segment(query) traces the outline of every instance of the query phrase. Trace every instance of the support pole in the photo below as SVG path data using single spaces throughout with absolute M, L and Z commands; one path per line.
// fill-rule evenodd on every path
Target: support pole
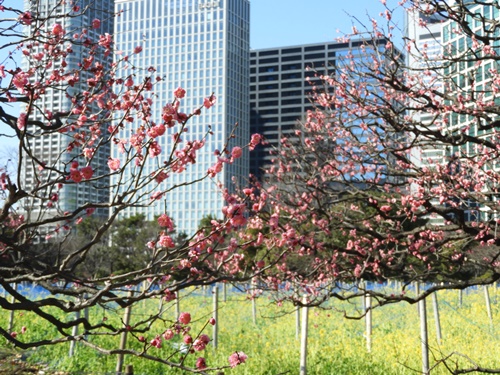
M 11 310 L 9 318 L 8 328 L 8 332 L 11 333 L 12 333 L 14 325 L 14 310 Z M 16 282 L 14 285 L 14 290 L 17 291 L 18 289 L 18 285 Z M 12 303 L 16 302 L 15 301 L 14 295 L 13 297 L 12 295 L 11 302 Z
M 177 291 L 176 294 L 176 298 L 175 302 L 176 306 L 175 305 L 176 309 L 175 311 L 176 317 L 175 315 L 176 320 L 179 318 L 180 314 L 180 291 Z
M 363 313 L 366 313 L 366 294 L 363 294 L 361 298 L 362 309 Z M 365 290 L 366 290 L 366 286 L 364 282 L 363 281 L 360 285 L 360 289 Z
M 366 329 L 366 343 L 367 351 L 371 353 L 372 335 L 372 319 L 371 300 L 371 296 L 367 293 L 365 297 L 366 303 L 365 301 L 366 311 L 365 319 Z
M 125 308 L 125 309 L 123 321 L 125 330 L 122 332 L 120 340 L 119 349 L 123 351 L 126 347 L 127 333 L 127 327 L 128 327 L 130 323 L 131 309 L 132 309 L 131 305 L 130 305 Z M 118 356 L 116 368 L 116 373 L 117 375 L 121 375 L 124 361 L 124 354 L 118 354 Z M 129 290 L 128 295 L 129 298 L 133 296 L 133 292 Z
M 422 373 L 425 375 L 429 375 L 429 356 L 428 349 L 429 351 L 428 342 L 427 317 L 426 314 L 426 302 L 424 298 L 418 302 L 419 313 L 420 319 L 420 332 L 422 355 Z
M 159 304 L 158 308 L 159 312 L 158 313 L 160 317 L 163 313 L 163 298 L 161 295 L 159 298 Z
M 218 310 L 219 309 L 218 304 L 218 288 L 217 284 L 215 284 L 213 290 L 213 316 L 215 320 L 215 324 L 213 326 L 213 333 L 212 342 L 214 349 L 216 349 L 218 345 L 218 329 L 219 325 Z
M 251 287 L 252 303 L 252 312 L 253 324 L 256 325 L 257 323 L 257 316 L 256 318 L 257 312 L 256 299 L 257 287 L 257 283 L 255 279 L 252 279 L 252 284 L 251 282 L 252 289 Z
M 70 342 L 69 357 L 72 357 L 74 354 L 76 345 L 76 341 L 74 340 L 73 340 Z M 78 335 L 78 327 L 76 324 L 72 329 L 72 336 L 74 337 Z M 80 317 L 80 312 L 78 309 L 75 314 L 75 320 L 78 320 Z
M 486 305 L 488 317 L 490 322 L 490 326 L 493 331 L 493 319 L 491 307 L 489 292 L 488 286 L 486 284 L 484 287 L 484 292 Z
M 300 321 L 300 308 L 301 307 L 297 306 L 295 311 L 296 319 L 296 339 L 298 340 L 300 337 L 300 330 L 301 326 Z
M 90 308 L 86 307 L 84 309 L 84 317 L 86 321 L 86 322 L 90 322 L 89 313 L 89 309 Z M 86 294 L 84 294 L 84 301 L 86 301 L 88 297 L 88 295 Z M 88 338 L 88 336 L 85 331 L 84 339 L 87 340 Z
M 442 337 L 440 321 L 439 307 L 438 305 L 437 292 L 432 293 L 432 299 L 434 316 L 436 331 L 436 336 L 438 345 L 441 345 Z
M 300 353 L 300 375 L 307 375 L 307 342 L 308 336 L 307 338 L 308 332 L 308 307 L 306 306 L 307 302 L 307 295 L 304 295 L 303 300 L 304 305 L 306 305 L 302 307 L 302 323 Z
M 418 298 L 420 294 L 420 286 L 418 282 L 416 282 L 414 283 L 415 289 L 415 294 L 416 298 Z M 418 304 L 417 305 L 417 310 L 419 314 L 420 317 L 420 308 Z

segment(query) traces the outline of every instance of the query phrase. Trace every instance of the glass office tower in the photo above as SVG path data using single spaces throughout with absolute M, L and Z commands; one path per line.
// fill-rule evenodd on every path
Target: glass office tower
M 193 109 L 203 104 L 204 99 L 214 93 L 218 100 L 213 107 L 192 118 L 188 126 L 189 132 L 184 135 L 185 140 L 201 139 L 210 126 L 214 134 L 207 137 L 205 147 L 199 151 L 197 161 L 182 173 L 170 176 L 164 183 L 163 189 L 202 177 L 215 162 L 214 151 L 222 148 L 233 131 L 235 136 L 231 141 L 231 146 L 247 144 L 249 140 L 249 29 L 250 5 L 248 0 L 115 0 L 115 10 L 121 15 L 116 19 L 115 34 L 116 49 L 126 55 L 131 55 L 130 62 L 139 67 L 154 67 L 158 76 L 165 78 L 154 89 L 155 97 L 152 121 L 160 122 L 162 107 L 173 100 L 173 91 L 178 87 L 182 87 L 188 92 L 181 103 L 181 111 L 189 113 Z M 217 181 L 231 190 L 233 177 L 240 182 L 248 176 L 248 153 L 244 152 L 243 157 L 224 167 L 224 171 L 213 180 L 208 179 L 186 186 L 179 187 L 165 195 L 162 200 L 143 207 L 131 207 L 125 211 L 125 215 L 144 214 L 149 220 L 166 211 L 174 219 L 177 230 L 192 234 L 198 227 L 201 218 L 208 215 L 220 216 L 224 202 Z M 161 138 L 161 150 L 171 150 L 171 138 L 167 135 Z M 134 74 L 136 82 L 141 82 L 141 70 L 130 70 L 122 75 Z M 142 46 L 141 54 L 132 54 L 136 46 Z M 120 158 L 119 150 L 113 150 L 114 157 Z
M 109 202 L 109 182 L 104 178 L 95 183 L 66 184 L 58 193 L 60 198 L 52 207 L 48 207 L 43 199 L 56 192 L 46 190 L 54 188 L 50 182 L 59 177 L 58 173 L 50 173 L 52 169 L 69 172 L 71 161 L 87 162 L 79 155 L 79 151 L 68 152 L 68 148 L 73 140 L 73 131 L 45 131 L 43 136 L 27 138 L 30 151 L 22 154 L 21 180 L 25 182 L 25 190 L 31 192 L 32 199 L 22 208 L 27 219 L 39 220 L 66 212 L 71 212 L 88 202 Z M 25 26 L 25 32 L 29 35 L 33 30 L 42 29 L 49 32 L 55 23 L 60 23 L 68 36 L 86 29 L 88 37 L 92 40 L 98 40 L 100 34 L 113 33 L 114 25 L 114 5 L 112 1 L 104 0 L 81 0 L 75 3 L 52 0 L 24 0 L 24 9 L 32 14 L 37 21 Z M 30 120 L 37 120 L 46 125 L 50 123 L 47 116 L 49 112 L 54 114 L 68 112 L 75 108 L 71 98 L 88 89 L 87 81 L 93 73 L 81 70 L 80 80 L 71 86 L 66 84 L 47 88 L 36 104 L 39 109 L 31 111 Z M 61 67 L 61 61 L 52 61 L 47 57 L 40 61 L 26 56 L 23 60 L 23 70 L 34 69 L 36 73 L 32 80 L 38 80 Z M 73 53 L 64 61 L 67 65 L 64 71 L 69 72 L 80 70 L 79 66 L 89 51 L 80 43 L 71 43 Z M 90 164 L 95 171 L 105 171 L 110 153 L 110 145 L 103 145 L 95 153 Z M 97 53 L 94 57 L 96 63 L 101 63 L 109 69 L 112 63 L 112 56 Z M 102 111 L 95 105 L 90 105 L 89 113 L 98 114 Z M 108 214 L 106 209 L 98 209 L 95 214 L 106 218 Z M 43 52 L 44 45 L 42 43 L 34 48 L 33 52 Z M 92 27 L 92 22 L 95 18 L 101 21 L 98 28 Z M 48 71 L 43 67 L 52 64 Z M 29 131 L 42 132 L 34 128 Z M 41 160 L 47 168 L 42 167 Z M 45 185 L 45 190 L 39 191 Z
M 314 108 L 313 89 L 316 85 L 321 93 L 323 83 L 317 75 L 325 75 L 335 74 L 345 62 L 346 56 L 352 54 L 356 60 L 365 58 L 360 47 L 373 42 L 361 39 L 348 42 L 331 42 L 261 49 L 251 51 L 250 75 L 251 79 L 250 88 L 250 100 L 251 112 L 250 123 L 251 133 L 259 133 L 264 137 L 265 143 L 257 147 L 251 154 L 250 171 L 260 182 L 265 182 L 267 178 L 272 176 L 263 172 L 272 165 L 276 154 L 281 150 L 281 137 L 288 137 L 294 138 L 297 127 L 297 122 L 305 119 L 307 111 Z M 377 48 L 385 48 L 386 40 L 382 38 L 376 41 Z
M 443 20 L 440 16 L 427 17 L 424 15 L 413 12 L 406 12 L 405 17 L 406 28 L 405 26 L 406 37 L 410 40 L 414 40 L 415 42 L 411 49 L 406 55 L 407 64 L 409 68 L 414 70 L 413 74 L 419 74 L 419 71 L 429 68 L 434 68 L 440 65 L 439 57 L 442 53 L 442 30 Z M 445 162 L 447 149 L 442 145 L 432 143 L 412 150 L 412 154 L 413 162 L 417 165 L 430 165 L 441 164 Z M 435 120 L 434 115 L 427 113 L 412 113 L 413 120 L 422 122 L 425 126 L 429 126 Z M 424 77 L 424 81 L 426 85 L 432 85 L 433 88 L 443 90 L 442 82 L 436 79 L 435 74 Z M 421 17 L 425 22 L 425 27 L 418 21 Z M 434 130 L 437 128 L 435 125 L 430 127 Z M 423 52 L 427 56 L 424 60 L 423 56 Z

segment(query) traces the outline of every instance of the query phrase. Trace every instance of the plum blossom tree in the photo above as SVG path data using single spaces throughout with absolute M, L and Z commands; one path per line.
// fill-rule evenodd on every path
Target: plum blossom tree
M 252 242 L 255 265 L 262 287 L 274 291 L 276 300 L 291 299 L 300 306 L 302 293 L 309 293 L 310 305 L 319 305 L 328 298 L 351 298 L 368 292 L 377 298 L 377 306 L 402 300 L 413 303 L 437 290 L 491 284 L 500 280 L 500 252 L 498 191 L 499 187 L 498 87 L 499 7 L 497 3 L 478 1 L 414 1 L 400 3 L 422 35 L 431 35 L 426 42 L 405 38 L 399 51 L 396 35 L 400 26 L 394 23 L 393 9 L 386 5 L 384 27 L 372 18 L 367 26 L 358 26 L 340 41 L 367 40 L 341 60 L 331 74 L 318 73 L 314 85 L 314 107 L 297 126 L 295 137 L 283 138 L 265 180 L 241 192 L 240 204 L 246 203 L 249 214 L 245 241 Z M 353 288 L 342 290 L 341 285 L 359 285 L 366 280 L 378 282 L 397 280 L 402 282 L 401 292 L 388 294 L 378 291 Z M 405 292 L 411 282 L 434 283 L 417 297 Z
M 259 289 L 271 291 L 277 302 L 291 301 L 296 305 L 322 306 L 329 298 L 352 299 L 368 294 L 374 297 L 371 308 L 402 301 L 414 303 L 441 289 L 463 289 L 473 285 L 488 285 L 500 281 L 499 190 L 499 89 L 500 7 L 497 2 L 468 0 L 409 0 L 400 2 L 410 21 L 405 27 L 418 29 L 421 36 L 404 38 L 401 46 L 396 36 L 401 30 L 392 17 L 394 10 L 387 5 L 381 16 L 386 19 L 385 27 L 372 18 L 367 26 L 354 27 L 352 33 L 339 40 L 344 43 L 366 40 L 343 59 L 337 59 L 335 70 L 328 74 L 318 72 L 314 81 L 313 108 L 297 125 L 295 136 L 282 138 L 272 164 L 265 172 L 266 178 L 241 192 L 238 203 L 245 204 L 250 216 L 243 239 L 252 245 L 246 249 L 248 260 L 258 272 Z M 456 361 L 456 352 L 437 361 L 452 373 L 499 373 L 499 369 L 482 367 L 467 356 L 471 366 Z M 366 288 L 366 281 L 384 283 L 396 279 L 401 289 Z M 407 290 L 412 282 L 426 283 L 418 295 Z
M 74 314 L 95 306 L 127 308 L 147 299 L 171 301 L 179 290 L 225 280 L 234 281 L 250 279 L 251 269 L 241 270 L 240 242 L 222 243 L 225 236 L 239 228 L 245 219 L 230 199 L 226 210 L 228 216 L 179 243 L 175 238 L 173 221 L 166 212 L 158 218 L 156 230 L 150 229 L 140 251 L 140 262 L 127 262 L 115 272 L 87 272 L 89 258 L 97 254 L 104 260 L 107 240 L 117 234 L 115 225 L 124 209 L 145 204 L 157 204 L 159 198 L 170 192 L 158 189 L 160 183 L 174 174 L 183 172 L 196 162 L 197 152 L 205 146 L 204 138 L 194 141 L 184 142 L 179 135 L 188 131 L 187 124 L 192 117 L 209 110 L 216 100 L 215 96 L 209 96 L 189 113 L 183 112 L 181 101 L 188 94 L 182 87 L 174 91 L 172 101 L 164 104 L 162 118 L 153 119 L 150 111 L 156 85 L 162 83 L 162 78 L 155 75 L 155 67 L 133 67 L 150 72 L 143 81 L 137 82 L 133 76 L 122 76 L 121 68 L 131 66 L 128 55 L 114 53 L 112 35 L 99 33 L 102 22 L 92 16 L 89 28 L 67 29 L 65 21 L 92 14 L 92 1 L 83 3 L 56 1 L 53 9 L 38 12 L 36 5 L 28 12 L 0 2 L 0 12 L 6 15 L 1 21 L 2 50 L 10 54 L 0 65 L 0 104 L 1 138 L 8 137 L 18 152 L 16 169 L 2 168 L 0 172 L 0 284 L 4 292 L 0 297 L 0 305 L 3 311 L 15 311 L 40 317 L 53 330 L 42 339 L 31 339 L 24 334 L 30 327 L 16 333 L 1 325 L 0 335 L 13 345 L 23 349 L 78 341 L 104 354 L 115 355 L 134 355 L 182 369 L 201 372 L 235 365 L 233 358 L 227 364 L 210 364 L 202 357 L 166 355 L 158 350 L 164 341 L 177 336 L 185 339 L 189 354 L 202 351 L 211 339 L 207 335 L 190 331 L 190 314 L 184 313 L 177 319 L 164 317 L 162 309 L 134 324 L 98 320 Z M 214 166 L 193 181 L 217 177 L 224 165 L 241 156 L 241 149 L 224 147 L 214 158 Z M 91 338 L 97 336 L 118 336 L 126 332 L 137 343 L 129 348 L 100 344 Z M 174 128 L 177 132 L 168 149 L 161 150 L 156 140 L 165 135 L 165 128 Z M 45 292 L 38 295 L 24 295 L 15 286 L 21 283 L 35 284 Z M 49 106 L 47 98 L 56 96 L 66 100 L 66 106 Z M 149 158 L 163 159 L 154 171 L 143 167 Z M 61 148 L 59 155 L 48 152 L 45 147 L 56 139 Z M 112 144 L 124 154 L 122 159 L 111 158 L 109 152 Z M 128 185 L 126 190 L 110 186 L 111 176 L 121 185 Z M 77 199 L 76 190 L 86 192 L 85 199 Z M 82 334 L 72 334 L 72 328 L 80 326 Z M 132 178 L 124 172 L 134 165 Z M 13 108 L 13 102 L 20 105 L 20 114 Z M 24 62 L 19 66 L 17 57 L 23 55 Z M 139 54 L 142 50 L 139 45 L 132 53 Z M 240 353 L 240 364 L 247 358 Z

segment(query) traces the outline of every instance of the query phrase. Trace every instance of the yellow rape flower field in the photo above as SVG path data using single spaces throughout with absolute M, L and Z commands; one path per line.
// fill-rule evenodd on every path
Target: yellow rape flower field
M 361 300 L 343 302 L 332 300 L 320 308 L 309 308 L 308 352 L 307 361 L 308 374 L 382 374 L 414 374 L 421 371 L 420 321 L 417 306 L 401 303 L 379 307 L 372 312 L 373 325 L 371 351 L 367 352 L 364 319 L 346 319 L 343 314 L 356 315 L 362 311 Z M 256 300 L 257 312 L 255 324 L 252 313 L 252 303 L 244 294 L 231 293 L 224 303 L 220 297 L 218 316 L 218 347 L 214 350 L 210 344 L 203 352 L 196 353 L 186 363 L 192 366 L 199 355 L 205 357 L 208 366 L 228 366 L 228 356 L 239 350 L 249 356 L 247 362 L 232 369 L 223 369 L 224 374 L 258 375 L 263 374 L 299 374 L 300 341 L 296 334 L 296 315 L 293 305 L 276 306 L 264 295 Z M 446 364 L 452 368 L 477 366 L 500 369 L 500 288 L 490 287 L 492 325 L 488 316 L 483 289 L 464 291 L 460 306 L 457 291 L 440 291 L 438 295 L 442 340 L 438 344 L 432 302 L 428 297 L 427 308 L 431 374 L 450 374 L 440 360 L 451 355 Z M 93 374 L 113 373 L 117 358 L 99 355 L 82 345 L 77 345 L 74 357 L 68 357 L 69 344 L 46 348 L 42 348 L 24 353 L 28 361 L 47 364 L 51 369 L 68 373 Z M 190 312 L 194 320 L 193 329 L 201 328 L 213 314 L 212 296 L 195 293 L 180 299 L 180 310 Z M 126 356 L 125 363 L 134 365 L 134 374 L 182 374 L 180 370 Z M 36 317 L 26 314 L 15 317 L 15 327 L 27 326 L 26 335 L 37 335 L 41 338 L 49 332 Z M 158 300 L 140 305 L 132 311 L 132 323 L 158 309 Z M 121 319 L 122 311 L 107 311 L 97 308 L 90 312 L 92 319 Z M 170 342 L 164 342 L 162 348 L 149 350 L 163 351 L 166 357 L 181 340 L 175 338 Z M 171 302 L 166 306 L 165 319 L 175 320 L 175 304 Z M 91 340 L 109 340 L 109 347 L 117 345 L 119 338 L 102 337 Z M 5 326 L 10 313 L 0 310 L 0 323 Z M 131 336 L 128 347 L 141 348 L 140 343 Z M 203 332 L 212 337 L 213 333 L 210 327 Z M 148 339 L 153 338 L 156 331 L 154 326 Z

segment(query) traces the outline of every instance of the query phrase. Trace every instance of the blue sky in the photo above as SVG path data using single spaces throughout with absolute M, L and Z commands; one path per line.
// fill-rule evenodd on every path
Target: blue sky
M 369 16 L 379 20 L 379 13 L 386 10 L 379 0 L 251 0 L 251 48 L 256 49 L 278 47 L 291 45 L 316 43 L 333 41 L 344 33 L 350 33 L 353 24 L 358 24 L 351 16 L 355 17 L 367 25 L 370 25 Z M 402 12 L 398 11 L 394 19 L 403 29 L 403 19 Z M 397 0 L 387 0 L 387 4 L 391 9 L 397 7 Z
M 251 0 L 251 32 L 250 40 L 251 48 L 255 49 L 279 47 L 292 45 L 317 43 L 333 41 L 344 33 L 350 33 L 353 24 L 358 24 L 358 29 L 362 29 L 353 17 L 370 26 L 370 16 L 379 19 L 379 13 L 385 9 L 379 0 L 255 0 Z M 0 161 L 4 156 L 7 147 L 13 142 L 0 136 Z M 400 10 L 395 17 L 396 22 L 403 28 L 402 12 Z M 15 5 L 21 0 L 5 0 L 4 5 Z M 387 0 L 388 7 L 396 7 L 397 0 Z

